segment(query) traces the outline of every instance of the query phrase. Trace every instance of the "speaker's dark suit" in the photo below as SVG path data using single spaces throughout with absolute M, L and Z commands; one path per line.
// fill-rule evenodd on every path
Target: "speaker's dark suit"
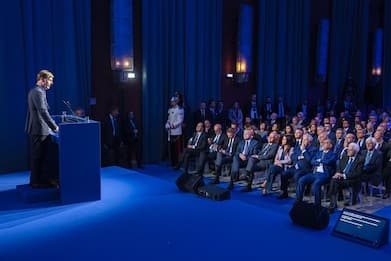
M 352 204 L 356 204 L 357 195 L 360 189 L 361 181 L 360 177 L 362 172 L 364 161 L 361 155 L 358 154 L 354 159 L 349 169 L 347 171 L 346 169 L 350 157 L 346 156 L 339 160 L 337 166 L 336 173 L 340 173 L 344 174 L 346 178 L 332 178 L 330 184 L 329 195 L 330 193 L 330 208 L 335 208 L 337 205 L 337 199 L 336 201 L 338 191 L 342 188 L 351 187 L 353 188 L 353 193 Z
M 48 106 L 45 89 L 39 86 L 35 86 L 35 88 L 31 89 L 28 94 L 28 108 L 26 117 L 25 130 L 30 135 L 31 149 L 31 169 L 30 184 L 35 185 L 44 184 L 48 184 L 52 178 L 51 173 L 48 173 L 46 163 L 48 155 L 48 148 L 50 140 L 49 135 L 49 129 L 54 130 L 58 127 L 48 112 Z

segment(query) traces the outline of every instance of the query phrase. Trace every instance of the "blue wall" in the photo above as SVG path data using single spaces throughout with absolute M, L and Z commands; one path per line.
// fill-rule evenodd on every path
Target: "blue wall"
M 29 89 L 34 86 L 37 72 L 42 69 L 47 69 L 53 72 L 55 76 L 53 89 L 48 92 L 48 100 L 51 114 L 57 114 L 66 109 L 62 102 L 63 98 L 75 106 L 84 106 L 88 111 L 88 103 L 90 92 L 90 0 L 71 1 L 63 0 L 37 0 L 35 1 L 11 1 L 3 2 L 0 11 L 1 23 L 0 32 L 2 36 L 0 50 L 1 54 L 0 65 L 0 82 L 1 86 L 0 107 L 2 114 L 2 122 L 0 130 L 1 143 L 0 150 L 0 173 L 19 170 L 28 169 L 28 138 L 24 131 L 24 126 L 26 111 L 26 99 Z

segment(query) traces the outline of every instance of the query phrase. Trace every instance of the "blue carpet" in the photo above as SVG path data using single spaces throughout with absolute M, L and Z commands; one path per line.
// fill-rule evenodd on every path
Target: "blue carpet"
M 387 245 L 377 250 L 329 235 L 338 215 L 334 214 L 328 228 L 322 231 L 315 231 L 296 226 L 291 223 L 288 213 L 291 205 L 290 201 L 281 202 L 271 198 L 263 198 L 256 192 L 243 194 L 234 190 L 231 200 L 220 202 L 213 201 L 190 194 L 179 192 L 174 182 L 179 173 L 171 171 L 163 166 L 151 165 L 140 171 L 132 171 L 116 167 L 102 168 L 102 200 L 68 205 L 61 205 L 55 202 L 35 204 L 25 204 L 20 202 L 15 191 L 15 185 L 27 183 L 29 173 L 25 172 L 4 175 L 0 175 L 0 260 L 170 260 L 225 260 L 274 258 L 275 260 L 303 258 L 315 258 L 319 260 L 328 260 L 345 258 L 359 260 L 388 260 L 391 256 L 391 246 Z M 391 209 L 386 208 L 375 214 L 391 218 Z

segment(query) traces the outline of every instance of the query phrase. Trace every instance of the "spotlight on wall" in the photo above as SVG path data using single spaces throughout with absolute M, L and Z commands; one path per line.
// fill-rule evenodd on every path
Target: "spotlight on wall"
M 372 72 L 371 72 L 373 76 L 381 76 L 382 72 L 380 67 L 376 68 L 372 68 Z
M 372 62 L 372 68 L 371 72 L 372 76 L 377 77 L 375 78 L 380 78 L 382 71 L 381 66 L 382 66 L 383 46 L 383 30 L 382 28 L 378 28 L 375 33 L 373 44 L 373 52 L 372 57 L 373 55 Z
M 226 78 L 233 78 L 234 76 L 234 74 L 232 73 L 227 73 L 226 76 Z
M 114 79 L 117 82 L 127 82 L 131 79 L 135 78 L 134 68 L 133 49 L 133 17 L 132 0 L 111 0 L 111 67 L 113 71 Z
M 246 83 L 249 79 L 249 75 L 252 70 L 252 54 L 253 22 L 253 7 L 249 5 L 245 4 L 241 4 L 240 7 L 239 24 L 237 40 L 238 42 L 237 46 L 236 63 L 236 72 L 234 76 L 236 83 Z

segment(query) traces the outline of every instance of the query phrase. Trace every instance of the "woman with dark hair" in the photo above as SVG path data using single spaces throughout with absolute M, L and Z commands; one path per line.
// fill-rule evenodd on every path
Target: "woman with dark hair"
M 280 147 L 278 149 L 274 160 L 274 164 L 267 169 L 265 173 L 266 178 L 262 185 L 261 184 L 262 190 L 262 194 L 265 196 L 271 192 L 272 188 L 272 184 L 276 176 L 277 175 L 282 173 L 292 163 L 291 156 L 293 154 L 294 146 L 294 140 L 292 135 L 284 135 L 282 138 Z
M 267 141 L 267 137 L 269 133 L 268 128 L 268 126 L 266 122 L 261 122 L 259 125 L 259 129 L 255 131 L 256 134 L 260 136 L 263 141 L 265 142 Z
M 284 133 L 282 134 L 287 135 L 294 135 L 294 131 L 293 127 L 289 124 L 288 124 L 285 126 Z

